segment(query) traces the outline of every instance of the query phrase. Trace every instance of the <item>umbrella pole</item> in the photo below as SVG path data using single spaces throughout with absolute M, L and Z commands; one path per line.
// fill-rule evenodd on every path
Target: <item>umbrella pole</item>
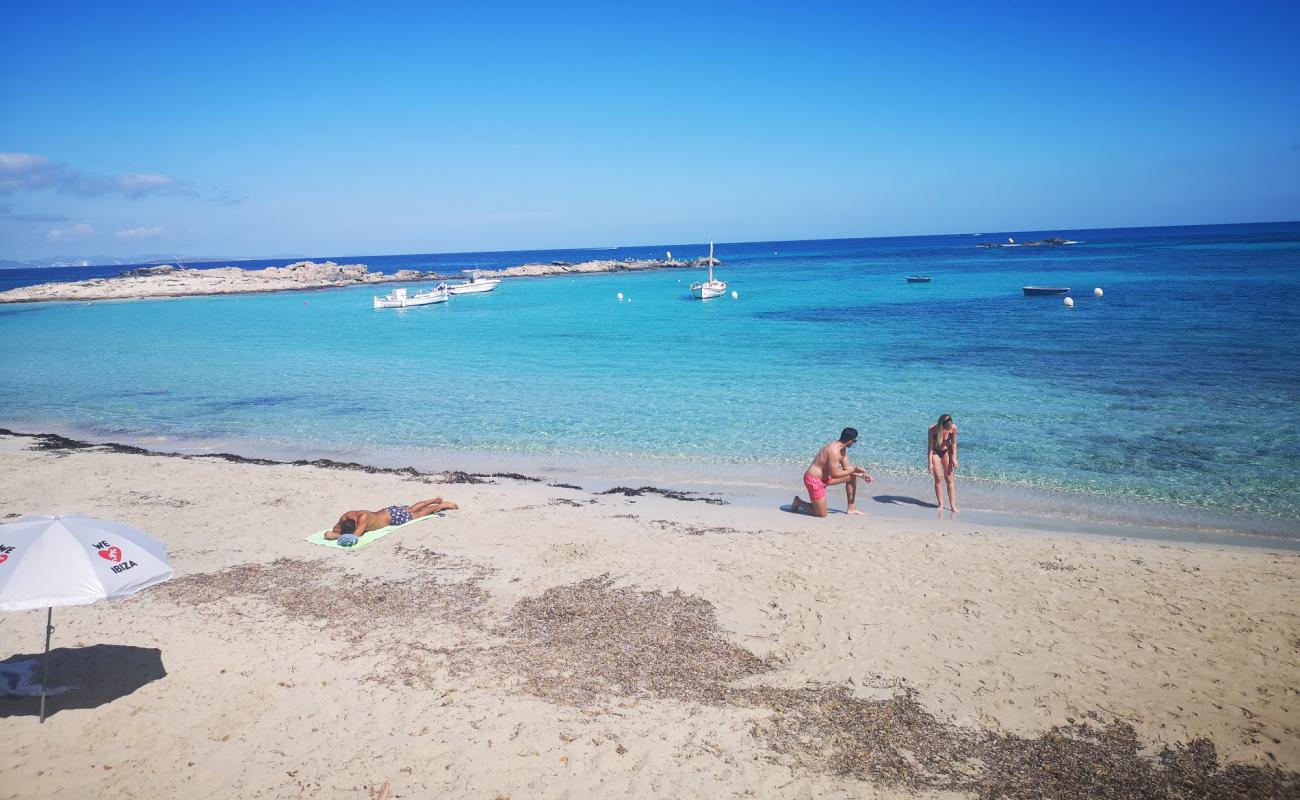
M 46 695 L 48 683 L 48 664 L 51 636 L 54 629 L 52 625 L 52 607 L 47 607 L 47 614 L 46 637 L 45 647 L 42 686 L 42 691 L 40 709 L 40 723 L 43 724 L 45 717 Z

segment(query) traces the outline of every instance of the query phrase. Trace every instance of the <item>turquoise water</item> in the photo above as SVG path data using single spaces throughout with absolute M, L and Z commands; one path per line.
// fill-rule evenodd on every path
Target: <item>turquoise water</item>
M 700 303 L 685 297 L 699 270 L 508 280 L 490 295 L 457 297 L 444 306 L 374 312 L 369 288 L 225 297 L 0 307 L 0 362 L 8 379 L 0 395 L 0 419 L 19 429 L 62 425 L 118 437 L 161 436 L 187 441 L 238 440 L 272 452 L 316 447 L 354 452 L 468 452 L 494 456 L 659 461 L 713 476 L 735 469 L 796 475 L 818 446 L 849 424 L 861 431 L 855 458 L 904 476 L 925 470 L 925 429 L 941 413 L 953 414 L 961 428 L 961 466 L 967 480 L 1252 515 L 1300 532 L 1300 459 L 1291 418 L 1300 398 L 1300 224 L 1068 233 L 1083 244 L 1052 248 L 976 249 L 976 241 L 1005 241 L 1005 235 L 719 245 L 720 274 L 740 295 Z M 1071 286 L 1076 306 L 1066 310 L 1059 298 L 1026 298 L 1019 289 L 1028 283 Z M 426 265 L 431 259 L 416 256 L 358 259 L 376 269 Z M 497 254 L 496 266 L 548 257 L 544 254 Z M 700 255 L 702 247 L 675 245 L 674 256 Z M 933 275 L 931 284 L 906 284 L 905 274 Z

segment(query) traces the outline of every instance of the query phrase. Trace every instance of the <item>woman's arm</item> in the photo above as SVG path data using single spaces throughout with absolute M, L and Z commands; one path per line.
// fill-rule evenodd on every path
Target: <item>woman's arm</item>
M 958 430 L 955 425 L 952 430 L 952 444 L 951 444 L 953 464 L 954 471 L 958 465 L 958 450 L 957 446 L 958 440 Z

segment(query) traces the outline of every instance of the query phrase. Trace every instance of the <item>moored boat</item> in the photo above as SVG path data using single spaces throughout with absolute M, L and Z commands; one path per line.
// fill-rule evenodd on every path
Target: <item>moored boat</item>
M 1028 286 L 1024 286 L 1023 291 L 1024 295 L 1029 296 L 1038 296 L 1068 294 L 1070 291 L 1070 287 Z
M 498 279 L 492 279 L 484 278 L 478 270 L 465 270 L 465 274 L 469 276 L 469 280 L 455 284 L 439 284 L 440 288 L 453 295 L 483 293 L 492 291 L 502 282 Z
M 709 270 L 709 276 L 707 281 L 690 285 L 690 292 L 693 297 L 700 299 L 709 299 L 723 296 L 727 289 L 727 283 L 714 279 L 713 270 L 715 260 L 713 256 L 713 244 L 711 241 L 708 260 Z
M 406 288 L 396 288 L 384 297 L 373 296 L 373 309 L 414 307 L 446 302 L 449 297 L 448 291 L 436 289 L 409 295 Z
M 922 276 L 910 275 L 905 277 L 908 283 L 928 283 L 932 281 L 931 276 Z

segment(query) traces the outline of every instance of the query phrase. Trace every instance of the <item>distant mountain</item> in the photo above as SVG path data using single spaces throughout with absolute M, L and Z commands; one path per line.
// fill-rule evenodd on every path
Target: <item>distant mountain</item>
M 35 259 L 28 262 L 8 261 L 0 260 L 0 268 L 66 267 L 89 266 L 107 266 L 172 263 L 176 265 L 178 258 L 175 254 L 146 254 L 135 256 L 121 257 L 99 254 L 100 255 L 69 256 Z M 179 257 L 183 263 L 216 261 L 233 261 L 239 260 L 224 257 L 196 255 Z
M 166 263 L 177 264 L 223 262 L 234 264 L 243 261 L 278 260 L 324 260 L 318 257 L 304 256 L 300 254 L 289 253 L 266 256 L 242 257 L 203 255 L 183 255 L 154 253 L 123 257 L 103 254 L 87 255 L 68 255 L 35 259 L 24 261 L 0 259 L 0 269 L 94 266 L 125 266 L 162 264 Z
M 75 256 L 67 255 L 56 257 L 33 259 L 26 263 L 25 267 L 67 267 L 105 265 L 111 265 L 122 263 L 111 256 L 101 254 L 99 255 Z
M 171 264 L 197 262 L 232 260 L 227 257 L 202 255 L 190 255 L 178 256 L 174 254 L 145 254 L 126 258 L 119 258 L 107 263 L 128 265 L 139 264 L 161 264 L 166 263 Z

